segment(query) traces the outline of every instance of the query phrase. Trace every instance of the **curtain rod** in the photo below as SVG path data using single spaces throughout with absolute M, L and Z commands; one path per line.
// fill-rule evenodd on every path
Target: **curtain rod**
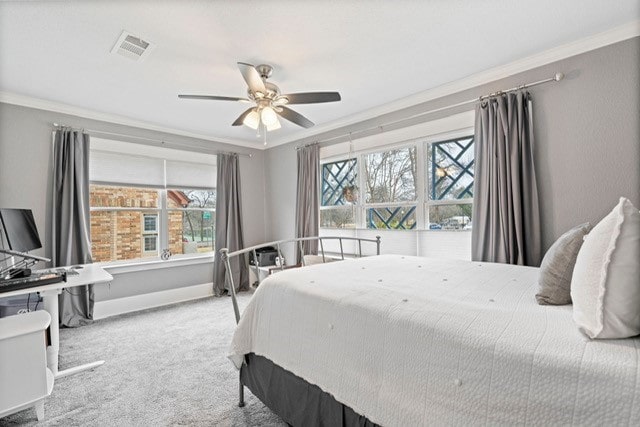
M 315 142 L 311 143 L 305 144 L 301 146 L 296 146 L 295 149 L 298 150 L 316 145 L 317 145 L 321 142 Z
M 152 142 L 156 142 L 161 144 L 165 144 L 167 142 L 173 146 L 195 148 L 187 144 L 172 142 L 167 141 L 159 139 L 144 137 L 105 131 L 96 130 L 81 128 L 73 128 L 75 127 L 59 124 L 55 122 L 51 125 L 57 128 L 71 128 L 69 129 L 85 132 L 89 134 L 98 134 L 112 136 L 116 136 L 144 140 Z M 252 158 L 252 154 L 250 153 L 248 154 L 215 150 L 209 154 L 230 154 Z
M 472 99 L 454 104 L 430 110 L 407 117 L 365 129 L 342 134 L 322 141 L 314 142 L 323 144 L 349 136 L 351 138 L 355 135 L 367 133 L 378 129 L 382 130 L 383 126 L 387 126 L 400 123 L 438 112 L 447 110 L 482 101 L 486 99 L 498 96 L 504 94 L 551 82 L 559 82 L 565 77 L 564 73 L 558 72 L 552 77 L 534 82 L 524 84 L 508 89 L 495 92 L 487 95 L 483 95 L 477 98 Z M 305 145 L 294 147 L 298 150 L 312 144 L 307 144 Z

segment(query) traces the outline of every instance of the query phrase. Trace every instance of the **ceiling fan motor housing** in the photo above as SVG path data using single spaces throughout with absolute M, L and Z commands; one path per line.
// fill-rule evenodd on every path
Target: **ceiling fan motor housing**
M 258 72 L 263 79 L 267 79 L 271 76 L 273 71 L 273 67 L 267 64 L 261 64 L 255 67 Z
M 272 101 L 280 96 L 280 89 L 274 84 L 265 81 L 265 86 L 268 92 L 264 93 L 259 92 L 252 92 L 251 89 L 247 89 L 247 94 L 250 99 L 258 103 L 263 100 Z

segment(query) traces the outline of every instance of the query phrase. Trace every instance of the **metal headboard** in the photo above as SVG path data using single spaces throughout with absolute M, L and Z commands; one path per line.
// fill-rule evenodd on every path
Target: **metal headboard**
M 340 256 L 343 261 L 345 256 L 343 241 L 357 241 L 357 257 L 362 257 L 362 243 L 376 243 L 376 254 L 380 256 L 380 235 L 374 239 L 370 239 L 353 237 L 341 237 L 329 236 L 327 237 L 311 237 L 282 240 L 265 243 L 229 253 L 228 248 L 222 248 L 219 251 L 227 273 L 225 280 L 231 295 L 237 324 L 240 319 L 240 314 L 236 296 L 235 287 L 230 261 L 231 258 L 249 253 L 253 253 L 256 278 L 260 277 L 256 251 L 261 248 L 269 246 L 275 246 L 279 257 L 282 257 L 281 246 L 288 243 L 292 243 L 297 244 L 297 248 L 300 254 L 304 254 L 303 246 L 303 242 L 317 240 L 319 243 L 319 252 L 324 263 L 326 260 L 324 246 L 324 241 L 331 240 L 339 240 Z M 302 266 L 305 266 L 304 255 L 301 259 Z M 280 270 L 284 270 L 284 265 L 280 262 Z

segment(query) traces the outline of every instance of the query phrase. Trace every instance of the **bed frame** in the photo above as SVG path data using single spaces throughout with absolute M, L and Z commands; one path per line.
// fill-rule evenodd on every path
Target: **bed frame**
M 258 260 L 256 251 L 261 248 L 269 246 L 275 246 L 278 254 L 282 258 L 281 247 L 286 244 L 293 244 L 297 249 L 298 253 L 304 255 L 303 247 L 305 242 L 310 241 L 319 241 L 319 251 L 324 263 L 327 257 L 324 247 L 324 242 L 338 240 L 340 251 L 339 255 L 341 260 L 345 260 L 345 255 L 343 241 L 357 241 L 357 254 L 346 254 L 355 257 L 363 257 L 362 243 L 376 244 L 376 255 L 380 255 L 380 235 L 373 239 L 350 237 L 342 237 L 330 236 L 328 237 L 313 237 L 299 238 L 269 242 L 232 252 L 229 252 L 228 248 L 223 248 L 219 250 L 220 255 L 226 270 L 229 274 L 225 275 L 225 280 L 231 296 L 236 322 L 237 324 L 240 319 L 240 314 L 230 262 L 231 258 L 251 253 L 253 253 L 254 260 Z M 243 370 L 240 371 L 239 394 L 239 398 L 238 407 L 244 407 L 244 390 L 243 377 L 247 377 L 246 372 L 243 376 Z M 259 281 L 259 268 L 257 261 L 254 264 L 256 275 Z M 305 265 L 304 256 L 301 256 L 301 262 L 303 268 Z M 285 269 L 281 262 L 280 271 Z M 264 396 L 259 396 L 264 401 Z

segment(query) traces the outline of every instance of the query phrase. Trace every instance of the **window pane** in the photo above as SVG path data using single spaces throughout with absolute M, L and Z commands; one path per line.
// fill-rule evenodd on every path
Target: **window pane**
M 90 207 L 98 207 L 151 208 L 159 208 L 159 201 L 158 190 L 150 188 L 122 187 L 105 186 L 90 184 Z
M 215 230 L 215 210 L 169 210 L 168 215 L 169 243 L 169 248 L 172 254 L 182 254 L 210 252 L 214 250 Z
M 158 217 L 157 214 L 145 214 L 144 217 L 144 232 L 157 232 L 158 229 L 157 224 Z
M 173 189 L 171 190 L 167 190 L 167 204 L 168 208 L 216 208 L 216 190 Z
M 157 254 L 157 239 L 158 239 L 156 235 L 152 235 L 154 236 L 144 236 L 144 251 L 147 252 L 156 252 Z
M 433 205 L 428 207 L 428 214 L 429 230 L 471 230 L 472 226 L 472 204 L 468 203 L 462 204 L 440 205 Z
M 400 206 L 398 207 L 387 207 L 371 208 L 367 209 L 367 228 L 372 229 L 403 229 L 407 230 L 416 228 L 416 223 L 415 206 Z
M 472 136 L 456 140 L 428 144 L 427 157 L 429 188 L 429 200 L 446 200 L 465 199 L 473 197 L 474 161 L 474 141 Z
M 100 210 L 90 212 L 92 249 L 93 262 L 128 260 L 158 255 L 157 246 L 157 234 L 149 235 L 143 235 L 144 216 L 147 212 L 134 210 Z M 156 239 L 155 248 L 147 250 L 143 247 L 143 242 L 146 247 L 146 237 Z
M 405 201 L 412 201 L 416 199 L 416 192 L 415 188 L 416 176 L 416 147 L 399 149 L 370 154 L 365 157 L 366 203 L 379 203 Z
M 339 208 L 325 209 L 320 210 L 320 228 L 355 228 L 354 210 L 351 206 Z
M 357 175 L 357 161 L 353 159 L 329 163 L 322 164 L 322 206 L 335 206 L 344 205 L 347 203 L 352 203 L 356 200 L 349 200 L 349 192 L 353 193 L 356 189 Z

